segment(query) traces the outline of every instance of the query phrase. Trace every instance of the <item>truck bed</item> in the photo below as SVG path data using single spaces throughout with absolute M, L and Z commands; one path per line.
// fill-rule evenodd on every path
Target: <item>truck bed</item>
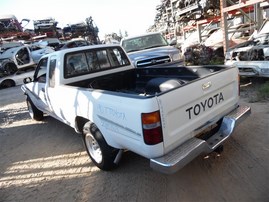
M 72 86 L 86 88 L 96 89 L 135 94 L 142 96 L 147 96 L 154 95 L 157 93 L 165 92 L 170 90 L 187 84 L 195 80 L 206 77 L 212 74 L 215 74 L 230 67 L 221 65 L 213 66 L 173 66 L 165 65 L 165 66 L 153 68 L 139 68 L 112 74 L 102 76 L 92 79 L 87 79 L 80 81 L 68 84 L 66 85 Z

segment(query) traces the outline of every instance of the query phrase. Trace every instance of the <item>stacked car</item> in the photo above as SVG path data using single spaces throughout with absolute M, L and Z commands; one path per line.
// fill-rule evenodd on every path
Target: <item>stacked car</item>
M 269 77 L 269 30 L 269 20 L 267 19 L 264 23 L 262 27 L 259 32 L 253 34 L 249 40 L 234 47 L 228 50 L 225 56 L 225 65 L 233 65 L 239 68 L 239 72 L 241 76 L 254 77 L 258 76 L 259 77 Z

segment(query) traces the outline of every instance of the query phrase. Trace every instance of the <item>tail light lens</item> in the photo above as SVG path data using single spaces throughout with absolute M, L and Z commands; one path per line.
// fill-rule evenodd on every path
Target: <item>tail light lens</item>
M 160 115 L 159 111 L 155 111 L 157 112 L 147 113 L 142 113 L 142 117 L 141 115 L 142 120 L 143 134 L 145 144 L 150 145 L 154 145 L 163 142 L 163 137 L 161 125 Z

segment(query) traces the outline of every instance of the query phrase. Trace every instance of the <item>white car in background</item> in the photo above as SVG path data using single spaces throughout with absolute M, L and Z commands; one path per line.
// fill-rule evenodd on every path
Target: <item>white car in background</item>
M 234 47 L 234 46 L 242 43 L 248 40 L 254 31 L 254 26 L 251 24 L 242 24 L 238 25 L 232 26 L 228 29 L 232 32 L 228 33 L 228 46 L 230 47 Z M 205 40 L 204 45 L 208 47 L 213 48 L 213 50 L 216 50 L 221 49 L 220 53 L 221 52 L 223 52 L 223 31 L 220 27 L 218 30 L 211 34 L 211 36 Z
M 33 68 L 23 71 L 24 70 L 19 70 L 15 73 L 11 75 L 6 76 L 6 75 L 0 73 L 0 89 L 3 88 L 7 88 L 19 85 L 22 85 L 24 83 L 24 79 L 29 77 L 32 78 L 34 74 L 34 68 Z

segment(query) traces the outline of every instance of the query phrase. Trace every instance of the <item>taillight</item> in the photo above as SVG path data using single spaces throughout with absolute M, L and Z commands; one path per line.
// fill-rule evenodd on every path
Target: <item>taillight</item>
M 147 113 L 142 113 L 142 117 L 141 115 L 142 120 L 143 134 L 144 138 L 144 142 L 148 145 L 154 145 L 159 143 L 163 141 L 163 138 L 161 124 L 160 115 L 159 111 L 155 111 L 157 112 Z

